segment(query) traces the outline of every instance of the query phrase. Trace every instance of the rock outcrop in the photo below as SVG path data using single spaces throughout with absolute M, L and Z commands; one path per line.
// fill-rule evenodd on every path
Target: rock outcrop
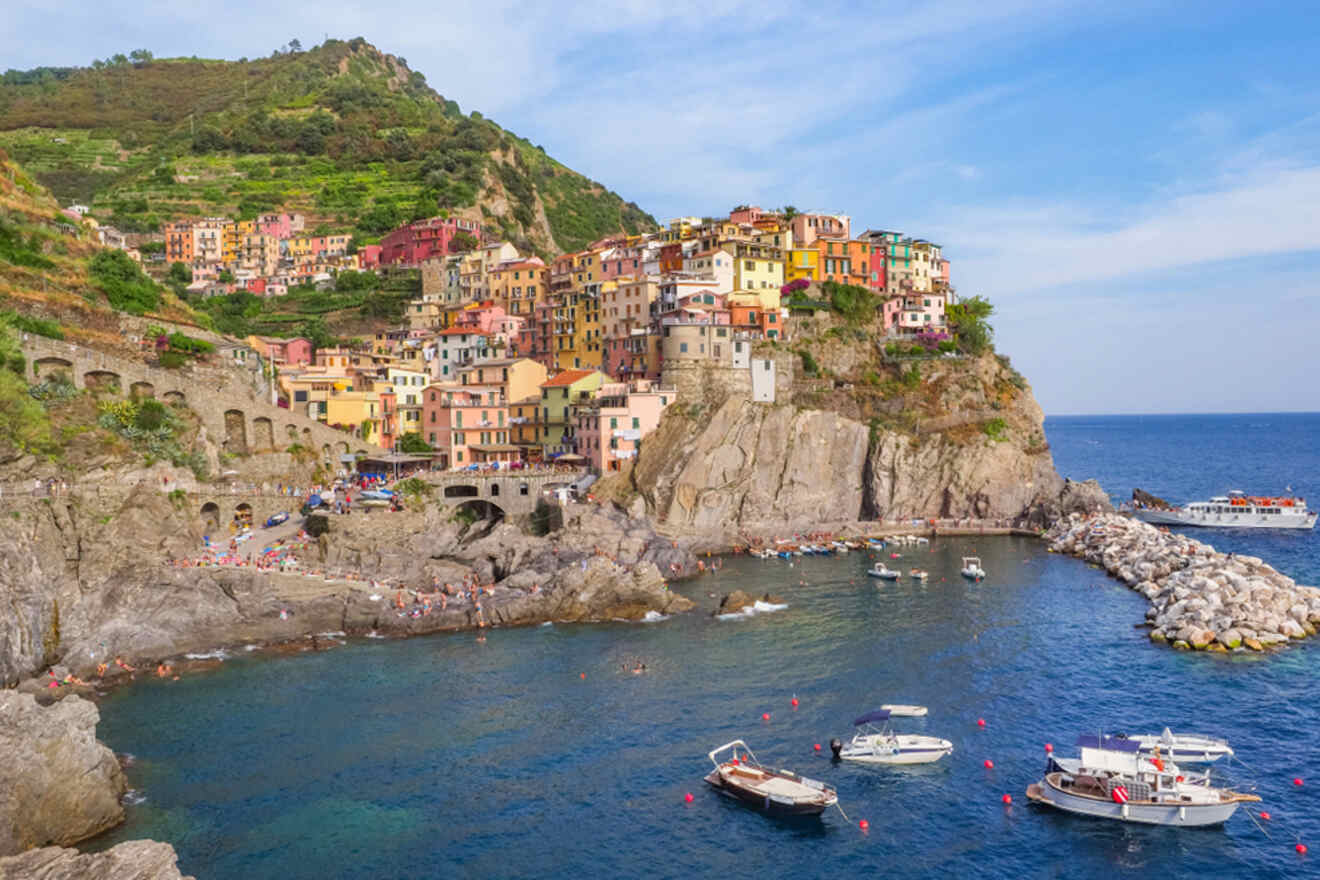
M 0 858 L 0 880 L 195 880 L 180 874 L 174 849 L 170 844 L 147 840 L 126 841 L 100 853 L 81 853 L 76 850 L 62 847 L 46 847 L 30 850 L 20 855 Z
M 95 728 L 100 716 L 94 704 L 74 695 L 43 708 L 32 695 L 0 690 L 0 793 L 0 855 L 9 855 L 49 844 L 66 845 L 91 837 L 120 823 L 125 815 L 119 800 L 127 786 L 115 754 L 95 739 Z
M 1079 557 L 1098 565 L 1151 602 L 1146 614 L 1152 641 L 1178 648 L 1211 651 L 1258 650 L 1315 634 L 1320 621 L 1320 588 L 1299 585 L 1256 557 L 1219 553 L 1207 544 L 1129 518 L 1112 515 L 1088 518 L 1076 514 L 1056 524 L 1047 534 L 1051 550 Z

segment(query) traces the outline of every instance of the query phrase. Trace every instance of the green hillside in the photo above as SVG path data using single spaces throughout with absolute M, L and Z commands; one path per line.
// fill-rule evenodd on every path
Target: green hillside
M 502 237 L 546 255 L 576 248 L 612 232 L 654 229 L 654 219 L 633 204 L 550 158 L 543 150 L 434 92 L 403 60 L 383 53 L 361 40 L 330 40 L 315 49 L 235 62 L 189 59 L 119 58 L 87 68 L 48 68 L 0 75 L 0 146 L 64 202 L 76 200 L 91 204 L 94 216 L 128 231 L 151 231 L 177 216 L 224 214 L 243 217 L 278 209 L 305 213 L 310 227 L 353 232 L 363 244 L 405 221 L 447 211 L 484 222 Z

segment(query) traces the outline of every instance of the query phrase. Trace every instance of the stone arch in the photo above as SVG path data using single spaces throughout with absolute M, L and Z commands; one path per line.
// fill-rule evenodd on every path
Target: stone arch
M 273 424 L 270 418 L 263 416 L 253 418 L 253 426 L 252 447 L 254 451 L 268 451 L 274 448 Z
M 92 370 L 84 373 L 84 384 L 86 388 L 104 390 L 115 390 L 121 386 L 121 379 L 119 374 L 105 370 Z
M 155 397 L 155 391 L 154 386 L 151 382 L 143 381 L 133 382 L 130 386 L 130 397 L 139 398 Z
M 181 391 L 174 390 L 164 392 L 163 398 L 165 402 L 170 405 L 176 405 L 181 406 L 186 405 L 186 397 Z
M 476 515 L 477 520 L 489 520 L 497 522 L 505 520 L 505 511 L 499 506 L 483 499 L 472 499 L 457 505 L 456 512 L 469 511 Z
M 244 414 L 241 410 L 231 409 L 224 412 L 225 435 L 223 443 L 225 451 L 235 454 L 246 454 L 248 450 L 246 428 L 246 419 Z
M 214 502 L 207 502 L 201 507 L 200 514 L 203 521 L 204 528 L 217 529 L 220 525 L 220 507 Z
M 33 362 L 33 369 L 35 377 L 39 379 L 46 379 L 59 374 L 63 374 L 70 377 L 74 374 L 72 362 L 62 358 L 52 356 L 38 359 Z
M 246 502 L 239 503 L 235 510 L 235 517 L 242 522 L 250 526 L 253 522 L 253 510 L 250 504 Z
M 463 485 L 450 485 L 445 487 L 444 494 L 444 498 L 456 498 L 465 497 L 474 498 L 479 495 L 478 487 L 474 485 L 465 484 Z

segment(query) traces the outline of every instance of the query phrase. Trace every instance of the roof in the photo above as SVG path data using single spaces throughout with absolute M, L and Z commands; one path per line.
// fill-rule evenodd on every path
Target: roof
M 471 335 L 483 335 L 477 329 L 470 327 L 452 327 L 437 332 L 436 336 Z
M 569 386 L 591 375 L 597 371 L 591 370 L 565 370 L 540 385 L 541 388 L 550 387 Z

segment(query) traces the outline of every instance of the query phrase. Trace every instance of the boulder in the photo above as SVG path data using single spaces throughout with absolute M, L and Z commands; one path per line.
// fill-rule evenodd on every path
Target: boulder
M 1243 646 L 1253 651 L 1259 652 L 1265 650 L 1261 642 L 1255 638 L 1251 637 L 1247 637 L 1243 639 Z
M 1241 646 L 1242 642 L 1242 636 L 1238 630 L 1231 628 L 1218 633 L 1217 642 L 1226 649 L 1235 649 Z
M 171 844 L 148 840 L 126 841 L 100 853 L 81 853 L 74 849 L 54 846 L 30 850 L 21 854 L 0 859 L 0 880 L 29 880 L 34 877 L 43 880 L 195 880 L 182 876 L 177 866 L 177 856 Z
M 718 609 L 713 613 L 717 615 L 737 613 L 753 605 L 756 599 L 741 590 L 736 590 L 722 598 Z
M 43 708 L 32 695 L 0 690 L 0 786 L 6 796 L 0 799 L 0 855 L 9 855 L 49 844 L 68 845 L 95 835 L 120 823 L 125 815 L 119 799 L 126 789 L 126 780 L 112 751 L 94 738 L 99 715 L 95 704 L 74 695 Z

